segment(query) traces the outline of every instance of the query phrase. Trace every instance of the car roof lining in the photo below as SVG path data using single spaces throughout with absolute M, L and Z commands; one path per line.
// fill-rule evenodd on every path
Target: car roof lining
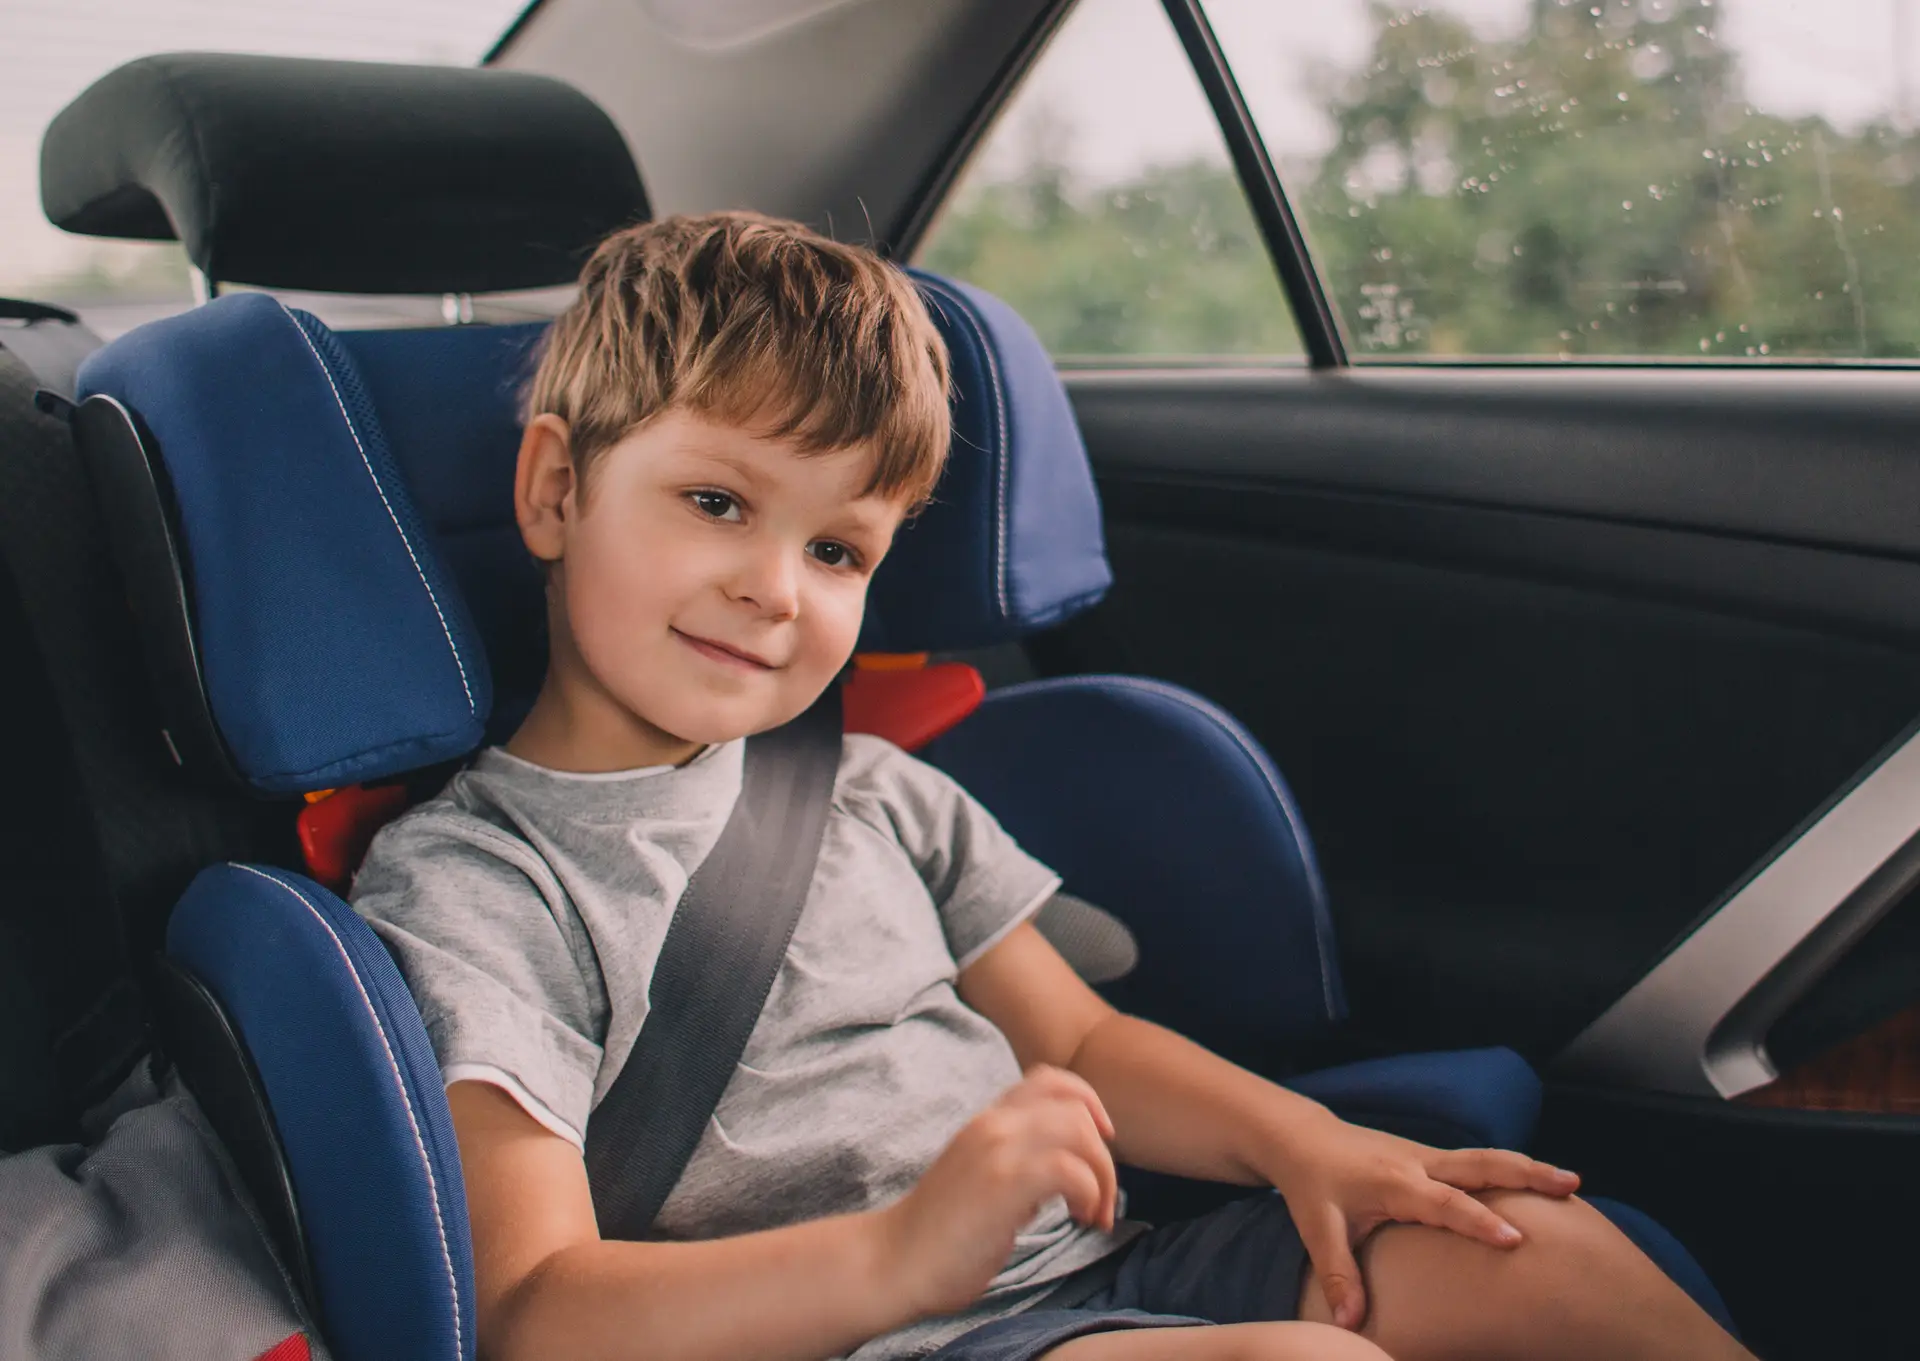
M 1072 0 L 848 0 L 726 45 L 697 44 L 630 0 L 540 0 L 521 17 L 489 59 L 492 64 L 555 75 L 581 88 L 607 110 L 628 140 L 658 214 L 746 207 L 807 222 L 845 240 L 871 242 L 896 253 L 911 245 L 985 126 L 1065 13 Z

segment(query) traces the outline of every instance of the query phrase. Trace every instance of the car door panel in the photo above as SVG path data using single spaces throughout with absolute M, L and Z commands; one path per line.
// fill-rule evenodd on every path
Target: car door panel
M 1920 429 L 1920 385 L 1897 373 L 1592 371 L 1544 373 L 1520 370 L 1081 374 L 1071 387 L 1102 484 L 1117 582 L 1101 621 L 1136 667 L 1200 689 L 1246 720 L 1291 780 L 1322 849 L 1360 1037 L 1382 1048 L 1509 1042 L 1544 1064 L 1639 977 L 1739 878 L 1920 712 L 1919 465 L 1903 455 Z M 1881 985 L 1880 1011 L 1913 990 Z M 1899 948 L 1878 973 L 1898 972 L 1911 953 Z

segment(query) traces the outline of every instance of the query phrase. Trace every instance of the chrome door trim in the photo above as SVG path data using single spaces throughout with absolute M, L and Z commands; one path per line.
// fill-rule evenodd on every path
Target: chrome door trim
M 1554 1076 L 1687 1095 L 1732 1098 L 1779 1076 L 1764 1043 L 1773 1022 L 1920 878 L 1920 724 L 1907 730 L 1708 912 L 1653 968 L 1567 1046 L 1551 1064 Z

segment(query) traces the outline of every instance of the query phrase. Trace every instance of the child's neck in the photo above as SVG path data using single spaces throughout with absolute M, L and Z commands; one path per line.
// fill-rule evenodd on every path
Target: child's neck
M 552 665 L 531 710 L 504 747 L 510 754 L 546 768 L 577 773 L 600 773 L 665 765 L 685 765 L 702 751 L 705 745 L 669 734 L 627 710 L 601 688 L 564 674 L 562 666 Z

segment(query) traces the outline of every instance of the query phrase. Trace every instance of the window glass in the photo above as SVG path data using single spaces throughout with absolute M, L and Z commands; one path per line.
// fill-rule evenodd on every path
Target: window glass
M 1202 90 L 1157 0 L 1081 0 L 989 131 L 928 235 L 916 263 L 978 285 L 1003 298 L 1027 319 L 1060 360 L 1247 355 L 1298 355 L 1300 343 L 1269 257 Z
M 0 48 L 8 66 L 0 86 L 0 294 L 72 306 L 109 338 L 141 322 L 191 305 L 187 260 L 178 244 L 114 241 L 68 235 L 49 225 L 40 210 L 38 164 L 40 136 L 55 113 L 99 76 L 134 57 L 169 51 L 232 51 L 326 58 L 471 65 L 478 61 L 525 6 L 525 0 L 307 0 L 299 5 L 240 0 L 7 0 L 0 4 Z M 440 299 L 361 301 L 349 321 L 384 321 L 395 307 L 422 320 L 439 319 Z
M 1206 0 L 1206 9 L 1286 183 L 1357 359 L 1411 356 L 1665 357 L 1701 360 L 1920 358 L 1920 147 L 1912 118 L 1920 23 L 1912 0 L 1456 0 L 1400 9 L 1369 0 Z

